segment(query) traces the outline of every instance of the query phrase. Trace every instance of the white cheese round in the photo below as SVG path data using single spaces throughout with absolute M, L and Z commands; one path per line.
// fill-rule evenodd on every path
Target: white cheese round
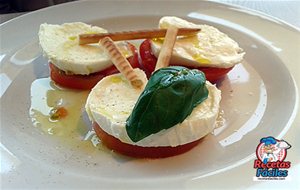
M 66 23 L 61 25 L 45 24 L 40 24 L 39 35 L 39 41 L 42 48 L 44 54 L 49 60 L 52 63 L 60 69 L 68 73 L 86 75 L 100 71 L 111 66 L 112 64 L 109 57 L 105 52 L 104 49 L 97 44 L 79 45 L 78 34 L 108 33 L 105 29 L 98 27 L 79 22 L 75 22 L 73 23 Z M 122 53 L 128 57 L 132 55 L 131 51 L 125 42 L 118 42 L 117 44 Z
M 211 26 L 205 25 L 198 25 L 176 17 L 162 17 L 159 22 L 159 28 L 167 28 L 170 26 L 174 26 L 180 28 L 200 28 L 201 30 L 197 35 L 188 37 L 178 37 L 176 41 L 172 56 L 171 61 L 174 64 L 190 66 L 199 67 L 211 67 L 228 68 L 233 66 L 241 62 L 245 53 L 243 51 L 236 42 L 225 34 L 221 32 L 217 29 Z M 163 42 L 163 39 L 153 39 L 151 45 L 152 51 L 157 58 Z
M 144 88 L 138 89 L 133 88 L 121 74 L 116 74 L 104 78 L 94 87 L 88 97 L 86 105 L 86 110 L 91 120 L 98 123 L 105 132 L 117 138 L 125 143 L 146 147 L 172 146 L 173 147 L 189 143 L 199 139 L 212 132 L 215 126 L 215 122 L 219 111 L 219 103 L 221 99 L 221 92 L 213 85 L 208 82 L 206 85 L 209 91 L 209 95 L 207 99 L 196 107 L 188 117 L 182 122 L 170 128 L 151 135 L 135 143 L 136 142 L 131 141 L 127 134 L 125 126 L 126 120 L 130 115 L 137 100 Z M 143 71 L 135 69 L 138 74 L 143 78 L 145 84 L 148 82 Z

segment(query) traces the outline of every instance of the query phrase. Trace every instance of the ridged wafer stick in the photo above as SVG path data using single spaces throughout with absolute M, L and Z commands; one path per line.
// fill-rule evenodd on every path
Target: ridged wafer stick
M 168 28 L 166 35 L 164 39 L 163 46 L 162 44 L 161 50 L 159 54 L 155 69 L 155 71 L 161 68 L 166 67 L 168 66 L 172 55 L 174 45 L 175 45 L 176 38 L 177 36 L 178 28 L 172 26 Z
M 113 63 L 116 67 L 125 77 L 131 84 L 134 87 L 138 88 L 142 86 L 143 84 L 143 82 L 135 72 L 132 67 L 128 61 L 122 54 L 118 48 L 111 39 L 112 38 L 106 37 L 99 41 L 99 44 L 102 45 L 109 55 Z
M 114 41 L 128 40 L 152 38 L 156 38 L 163 37 L 166 35 L 167 29 L 153 29 L 151 30 L 147 30 L 127 31 L 110 33 L 88 34 L 80 34 L 79 37 L 79 44 L 81 45 L 85 44 L 96 43 L 101 39 L 105 37 L 109 37 Z M 180 28 L 179 27 L 177 36 L 185 36 L 194 35 L 198 33 L 201 29 L 197 28 Z

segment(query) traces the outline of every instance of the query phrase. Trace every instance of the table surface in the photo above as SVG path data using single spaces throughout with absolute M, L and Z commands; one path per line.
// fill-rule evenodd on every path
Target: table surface
M 251 9 L 262 12 L 264 13 L 280 19 L 286 22 L 299 28 L 300 28 L 300 1 L 294 0 L 295 1 L 291 1 L 281 0 L 282 1 L 275 0 L 271 1 L 271 0 L 258 1 L 252 0 L 214 0 L 217 2 L 227 3 L 230 4 L 242 6 Z M 25 14 L 26 14 L 26 12 L 24 13 L 16 13 L 4 14 L 0 15 L 0 23 L 2 23 L 19 16 Z
M 197 186 L 207 189 L 232 189 L 232 184 L 234 184 L 234 187 L 238 189 L 300 189 L 300 180 L 293 179 L 289 181 L 285 181 L 255 182 L 252 180 L 253 176 L 253 171 L 248 168 L 253 168 L 251 161 L 239 167 L 230 170 L 213 176 L 208 177 L 203 180 L 197 181 Z M 278 18 L 295 27 L 300 31 L 300 1 L 244 1 L 222 0 L 216 1 L 231 4 L 242 6 L 247 8 L 262 12 L 271 16 Z M 300 133 L 299 127 L 294 127 L 289 130 L 289 132 L 285 135 L 284 139 L 288 142 L 293 145 L 300 144 L 300 140 L 296 138 L 296 134 Z M 26 13 L 13 13 L 11 14 L 0 15 L 0 23 L 3 23 L 11 19 L 19 16 Z M 300 163 L 295 163 L 288 173 L 293 173 L 292 178 L 299 178 L 300 174 Z M 300 151 L 295 149 L 294 153 L 288 155 L 300 160 Z M 216 183 L 216 181 L 224 180 L 225 178 L 227 183 Z M 238 181 L 235 176 L 240 176 L 244 176 L 238 178 Z
M 221 2 L 236 5 L 242 6 L 247 8 L 262 12 L 264 13 L 280 19 L 299 28 L 300 28 L 300 1 L 294 0 L 295 1 L 277 0 L 259 0 L 261 1 L 253 0 L 243 0 L 245 1 L 237 0 L 216 0 L 216 2 Z

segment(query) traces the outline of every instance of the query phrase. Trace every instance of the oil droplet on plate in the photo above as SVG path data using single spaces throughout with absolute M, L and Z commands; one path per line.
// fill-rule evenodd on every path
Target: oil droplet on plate
M 67 139 L 73 138 L 82 139 L 89 129 L 88 124 L 84 121 L 83 116 L 85 102 L 88 95 L 89 91 L 80 91 L 68 89 L 57 88 L 49 78 L 41 78 L 34 81 L 31 86 L 31 106 L 29 112 L 32 122 L 34 126 L 41 129 L 44 133 L 61 137 Z M 53 114 L 53 110 L 57 110 L 62 107 L 66 110 L 62 113 L 67 114 L 62 117 L 53 118 L 51 114 Z

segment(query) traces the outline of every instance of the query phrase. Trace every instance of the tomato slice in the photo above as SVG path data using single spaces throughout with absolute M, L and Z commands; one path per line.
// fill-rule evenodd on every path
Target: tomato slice
M 49 62 L 50 72 L 50 76 L 53 81 L 57 84 L 61 86 L 69 88 L 76 89 L 88 90 L 94 87 L 100 80 L 106 76 L 120 72 L 118 70 L 114 65 L 106 69 L 96 73 L 94 73 L 87 75 L 71 74 L 67 74 L 63 71 L 58 68 L 53 64 Z M 137 48 L 136 50 L 135 46 L 127 42 L 129 47 L 132 52 L 133 55 L 127 59 L 130 63 L 133 68 L 141 68 L 141 66 L 139 62 Z
M 195 68 L 198 69 L 204 73 L 206 77 L 206 79 L 212 83 L 216 83 L 226 75 L 233 67 L 227 68 L 220 68 L 206 67 L 203 67 L 199 68 Z M 192 67 L 191 69 L 193 69 Z
M 143 66 L 148 78 L 152 75 L 151 74 L 154 70 L 156 65 L 157 59 L 153 53 L 152 52 L 151 47 L 151 43 L 150 39 L 145 39 L 140 46 L 139 53 L 140 51 L 141 62 L 142 66 Z M 192 69 L 197 69 L 205 73 L 206 77 L 207 80 L 213 83 L 215 83 L 226 75 L 233 67 L 227 68 L 222 68 L 204 67 L 186 67 Z M 173 65 L 172 63 L 169 65 Z
M 151 41 L 148 39 L 142 42 L 140 46 L 139 51 L 141 59 L 141 63 L 144 68 L 146 74 L 149 79 L 151 75 L 151 74 L 154 70 L 156 65 L 157 59 L 153 53 L 152 52 L 151 45 Z
M 103 130 L 101 128 L 97 123 L 93 123 L 93 127 L 97 135 L 101 140 L 101 141 L 106 147 L 119 153 L 125 155 L 132 157 L 141 158 L 162 158 L 169 157 L 177 155 L 184 153 L 188 151 L 197 145 L 198 145 L 201 140 L 201 139 L 182 145 L 181 145 L 174 147 L 169 146 L 159 147 L 143 147 L 135 145 L 133 145 L 121 142 L 120 140 L 107 133 Z

